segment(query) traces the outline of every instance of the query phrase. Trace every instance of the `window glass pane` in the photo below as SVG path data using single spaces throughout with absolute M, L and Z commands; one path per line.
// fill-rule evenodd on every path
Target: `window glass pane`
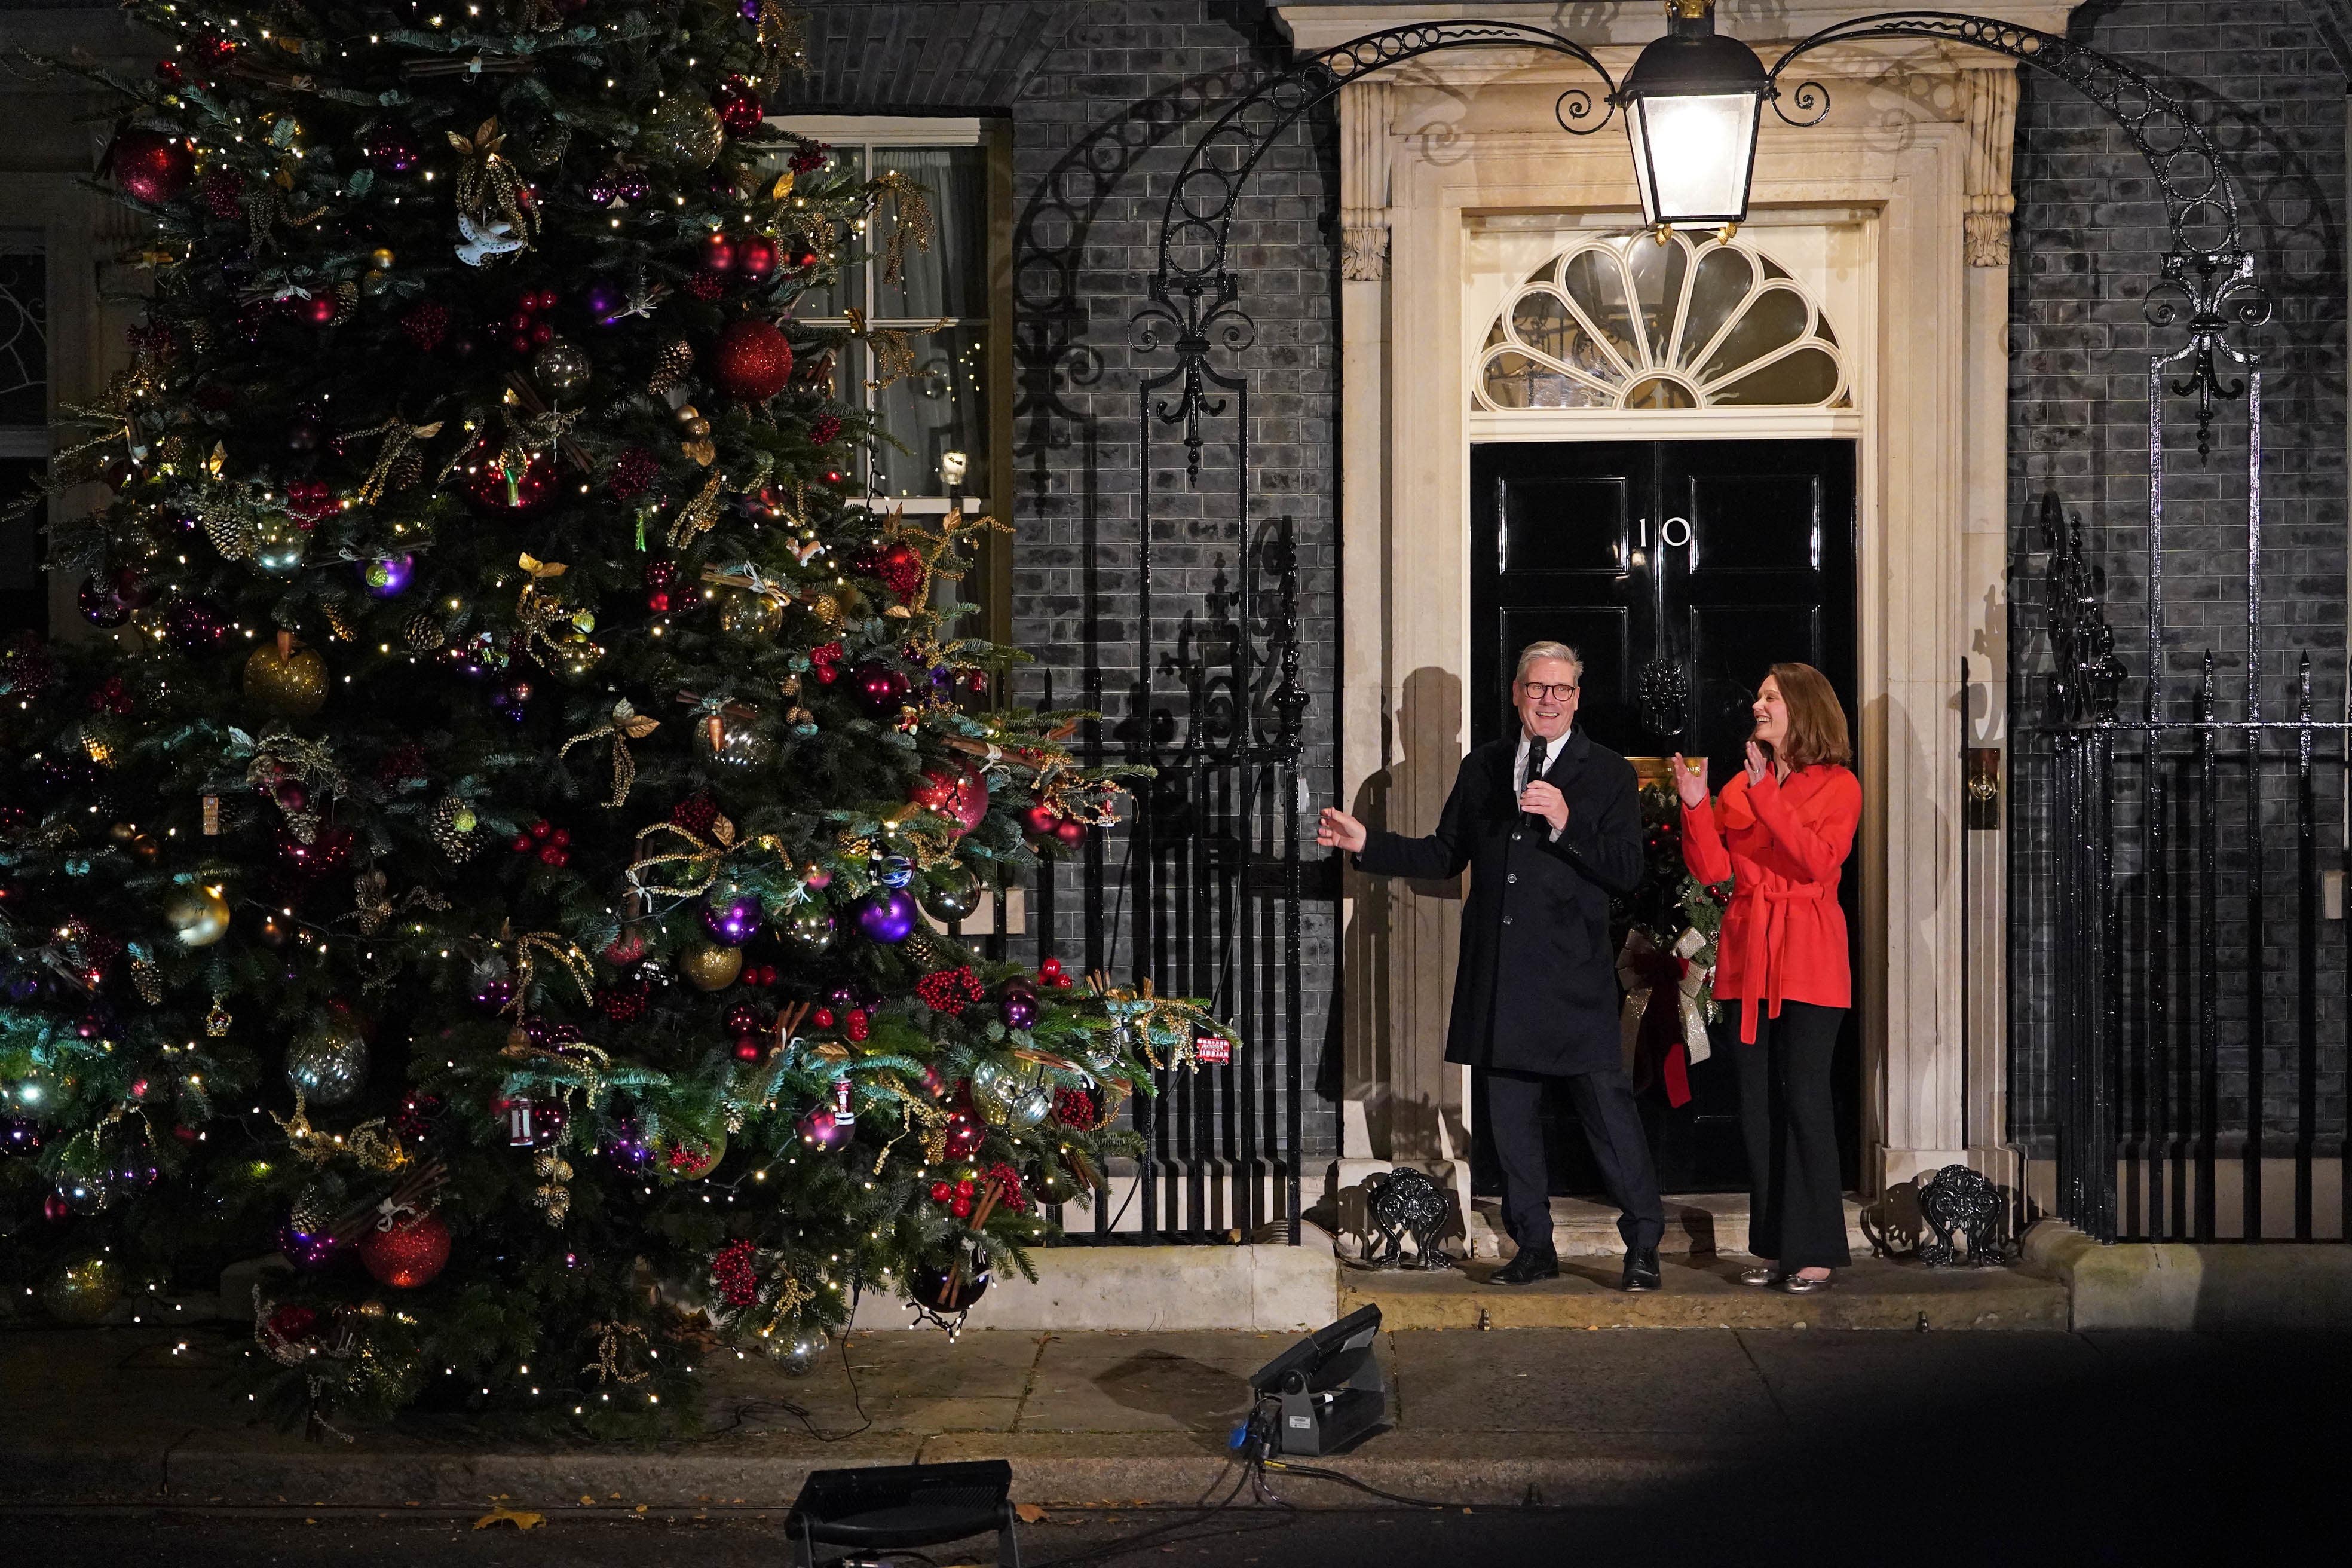
M 1644 356 L 1635 342 L 1632 316 L 1624 296 L 1621 269 L 1613 253 L 1601 249 L 1588 249 L 1571 257 L 1563 276 L 1570 298 L 1628 364 L 1638 367 L 1644 363 Z
M 1731 373 L 1805 336 L 1811 321 L 1811 306 L 1796 292 L 1784 289 L 1766 291 L 1756 298 L 1702 368 L 1699 375 L 1704 382 Z
M 878 489 L 888 498 L 940 496 L 945 492 L 939 468 L 944 452 L 964 452 L 968 465 L 962 489 L 984 497 L 992 489 L 988 467 L 986 328 L 975 324 L 915 335 L 910 340 L 916 361 L 915 373 L 873 393 L 880 429 L 908 450 L 877 442 Z
M 42 253 L 8 247 L 5 236 L 0 236 L 0 425 L 42 426 L 47 423 L 47 376 L 46 258 Z
M 1749 258 L 1736 249 L 1716 248 L 1700 258 L 1684 326 L 1680 359 L 1685 367 L 1695 361 L 1747 296 L 1755 278 Z
M 1523 294 L 1513 307 L 1510 328 L 1520 342 L 1572 368 L 1613 384 L 1621 377 L 1615 363 L 1586 331 L 1559 296 L 1545 290 Z
M 1827 351 L 1809 345 L 1711 392 L 1710 400 L 1717 404 L 1814 405 L 1822 402 L 1836 389 L 1840 378 L 1838 364 Z
M 1678 237 L 1670 237 L 1664 245 L 1648 241 L 1634 241 L 1627 258 L 1640 316 L 1649 342 L 1651 363 L 1664 363 L 1673 329 L 1673 313 L 1679 310 L 1688 254 L 1686 243 Z
M 1498 408 L 1562 408 L 1608 406 L 1610 396 L 1521 353 L 1507 350 L 1491 355 L 1481 380 L 1486 398 Z
M 882 281 L 884 247 L 901 214 L 891 201 L 877 221 L 874 239 L 877 319 L 937 320 L 941 318 L 979 319 L 987 315 L 987 179 L 985 149 L 976 146 L 939 148 L 883 147 L 873 150 L 875 174 L 895 170 L 923 187 L 931 212 L 930 243 L 922 248 L 909 239 L 903 250 L 902 277 L 895 283 Z

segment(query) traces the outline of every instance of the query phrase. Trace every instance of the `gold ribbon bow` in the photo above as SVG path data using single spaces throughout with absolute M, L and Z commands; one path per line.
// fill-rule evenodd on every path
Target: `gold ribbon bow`
M 446 132 L 451 145 L 463 160 L 455 184 L 457 207 L 482 223 L 505 223 L 510 235 L 529 247 L 535 237 L 536 215 L 522 200 L 523 184 L 515 166 L 499 151 L 504 139 L 495 117 L 484 121 L 470 139 L 454 131 Z
M 635 764 L 627 744 L 630 740 L 643 740 L 660 725 L 658 721 L 636 712 L 631 702 L 625 697 L 615 701 L 609 721 L 595 729 L 568 739 L 558 752 L 561 760 L 575 746 L 607 738 L 613 739 L 614 792 L 606 805 L 614 808 L 624 805 L 632 788 L 635 773 Z
M 355 500 L 363 505 L 382 500 L 404 458 L 409 456 L 415 445 L 436 437 L 443 427 L 441 421 L 413 427 L 395 418 L 371 428 L 352 433 L 345 440 L 358 440 L 381 436 L 386 437 L 370 474 L 356 493 Z
M 595 1336 L 595 1360 L 584 1364 L 582 1371 L 595 1373 L 601 1383 L 617 1382 L 626 1385 L 646 1381 L 650 1373 L 642 1369 L 630 1370 L 624 1366 L 625 1342 L 634 1340 L 642 1345 L 647 1342 L 644 1330 L 636 1325 L 607 1321 L 593 1326 L 590 1331 Z
M 520 1016 L 534 980 L 534 952 L 543 952 L 555 965 L 573 979 L 583 1002 L 593 1001 L 593 971 L 586 955 L 578 946 L 552 932 L 533 932 L 512 939 L 516 947 L 517 982 L 513 996 L 503 1011 Z
M 734 825 L 722 816 L 713 824 L 712 841 L 705 840 L 680 824 L 667 821 L 651 824 L 637 836 L 637 858 L 626 869 L 626 879 L 638 894 L 667 894 L 690 898 L 707 891 L 716 876 L 717 863 L 736 846 Z M 699 879 L 689 885 L 645 882 L 642 875 L 657 866 L 679 865 L 687 873 L 699 873 Z M 648 841 L 661 834 L 685 842 L 688 848 L 652 853 Z
M 668 533 L 667 542 L 673 550 L 684 547 L 698 534 L 716 526 L 719 510 L 718 497 L 724 482 L 721 471 L 714 470 L 697 497 L 679 511 Z

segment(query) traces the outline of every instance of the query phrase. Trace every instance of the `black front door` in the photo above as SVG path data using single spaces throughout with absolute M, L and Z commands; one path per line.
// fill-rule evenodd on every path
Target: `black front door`
M 1754 690 L 1771 662 L 1800 661 L 1820 668 L 1835 688 L 1852 723 L 1857 719 L 1854 449 L 1851 441 L 1495 443 L 1473 448 L 1473 743 L 1511 732 L 1507 689 L 1520 647 L 1548 638 L 1577 647 L 1585 663 L 1578 721 L 1599 742 L 1643 763 L 1678 751 L 1708 757 L 1717 788 L 1740 764 Z M 1747 1181 L 1731 1050 L 1737 1028 L 1719 1025 L 1711 1058 L 1691 1070 L 1692 1100 L 1675 1110 L 1655 1088 L 1643 1097 L 1664 1184 L 1669 1191 L 1739 1190 Z M 1597 1178 L 1564 1095 L 1554 1100 L 1547 1123 L 1555 1192 L 1584 1195 L 1597 1191 Z M 1858 1162 L 1858 1029 L 1850 1013 L 1835 1079 L 1849 1185 Z M 1494 1191 L 1493 1157 L 1482 1137 L 1474 1151 L 1474 1183 Z M 1855 874 L 1842 882 L 1851 929 L 1858 931 Z

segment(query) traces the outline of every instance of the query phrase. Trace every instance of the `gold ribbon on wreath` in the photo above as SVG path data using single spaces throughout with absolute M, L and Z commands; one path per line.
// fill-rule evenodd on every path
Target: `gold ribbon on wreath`
M 446 133 L 451 145 L 463 160 L 457 175 L 454 199 L 458 209 L 484 224 L 504 223 L 527 249 L 534 240 L 537 221 L 535 211 L 525 203 L 522 181 L 513 163 L 500 153 L 504 135 L 494 116 L 483 121 L 470 139 L 452 130 Z
M 613 740 L 614 792 L 606 805 L 614 808 L 624 805 L 633 786 L 635 774 L 635 764 L 627 742 L 645 738 L 659 726 L 659 721 L 636 712 L 628 699 L 616 700 L 609 721 L 598 728 L 569 738 L 559 751 L 560 760 L 575 746 L 607 738 Z

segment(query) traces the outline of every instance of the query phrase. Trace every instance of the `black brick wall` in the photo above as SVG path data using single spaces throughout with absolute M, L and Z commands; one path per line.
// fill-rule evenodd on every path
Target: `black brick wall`
M 2123 663 L 2133 677 L 2123 707 L 2136 716 L 2146 694 L 2148 584 L 2147 353 L 2178 342 L 2148 325 L 2143 306 L 2168 238 L 2146 168 L 2117 125 L 2070 89 L 2029 68 L 2019 119 L 2011 319 L 2012 709 L 2020 720 L 2012 800 L 2012 1055 L 2019 1089 L 2013 1131 L 2038 1153 L 2049 1149 L 2053 992 L 2047 896 L 2054 833 L 2046 743 L 2030 727 L 2045 715 L 2047 656 L 2037 505 L 2050 490 L 2086 519 Z M 2084 7 L 2080 38 L 2134 63 L 2188 101 L 2221 142 L 2238 182 L 2245 238 L 2276 304 L 2263 385 L 2263 716 L 2294 715 L 2298 659 L 2309 653 L 2318 718 L 2344 718 L 2346 574 L 2344 178 L 2346 79 L 2314 16 L 2333 8 L 2265 0 L 2175 0 Z M 2294 782 L 2292 737 L 2277 742 L 2263 788 L 2263 917 L 2252 915 L 2243 763 L 2220 766 L 2219 918 L 2210 930 L 2187 924 L 2178 905 L 2167 928 L 2176 998 L 2172 1028 L 2151 1026 L 2140 996 L 2150 934 L 2137 765 L 2121 768 L 2115 842 L 2128 952 L 2125 989 L 2126 1129 L 2145 1106 L 2138 1068 L 2194 1046 L 2186 981 L 2209 945 L 2220 963 L 2221 1129 L 2246 1125 L 2249 973 L 2257 955 L 2264 971 L 2263 1122 L 2273 1142 L 2295 1126 Z M 2205 655 L 2212 654 L 2223 719 L 2244 717 L 2247 635 L 2246 416 L 2242 401 L 2225 409 L 2210 461 L 2198 461 L 2186 400 L 2168 396 L 2162 712 L 2186 720 Z M 2323 1133 L 2342 1127 L 2343 923 L 2321 925 L 2319 1096 Z M 2343 775 L 2325 766 L 2317 777 L 2323 864 L 2334 864 Z M 2170 862 L 2176 889 L 2197 867 L 2190 846 Z M 2163 769 L 2173 790 L 2199 787 L 2193 768 Z

